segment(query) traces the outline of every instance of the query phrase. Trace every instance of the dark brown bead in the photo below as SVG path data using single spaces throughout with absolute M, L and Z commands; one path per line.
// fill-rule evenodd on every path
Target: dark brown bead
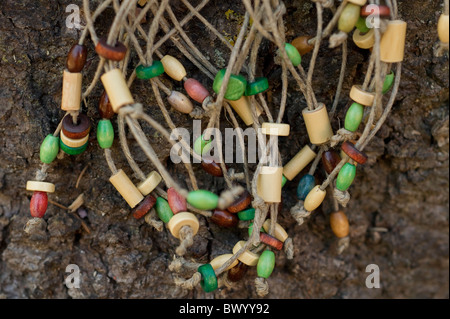
M 354 144 L 348 141 L 345 141 L 342 145 L 341 147 L 342 151 L 346 154 L 353 160 L 359 164 L 361 164 L 361 165 L 365 164 L 368 158 L 367 155 L 357 149 L 356 148 Z
M 250 194 L 246 189 L 235 202 L 226 209 L 231 213 L 237 213 L 247 208 L 251 203 L 251 201 L 252 199 Z
M 237 265 L 229 270 L 228 271 L 228 279 L 232 282 L 237 282 L 242 279 L 245 275 L 249 267 L 240 261 L 239 261 Z
M 66 66 L 70 73 L 77 73 L 81 72 L 85 65 L 87 57 L 87 48 L 83 45 L 82 45 L 77 44 L 73 45 L 68 54 L 66 62 Z
M 107 94 L 106 95 L 106 91 L 104 91 L 100 99 L 98 109 L 100 117 L 104 119 L 110 119 L 114 116 L 115 112 L 114 112 L 111 104 Z
M 329 149 L 322 154 L 322 163 L 325 170 L 329 175 L 339 163 L 341 159 L 340 155 L 333 149 Z
M 62 130 L 64 134 L 67 138 L 74 139 L 78 140 L 83 138 L 89 134 L 91 126 L 89 118 L 84 114 L 80 113 L 77 118 L 77 123 L 74 125 L 72 116 L 68 115 L 63 118 L 62 126 Z
M 212 157 L 202 157 L 202 162 L 201 164 L 203 169 L 208 173 L 213 176 L 217 177 L 221 177 L 223 176 L 223 172 L 221 167 L 220 164 L 216 163 Z
M 152 209 L 156 202 L 156 200 L 152 195 L 148 195 L 132 210 L 133 217 L 136 219 L 139 219 L 143 217 Z
M 314 45 L 309 44 L 308 41 L 313 37 L 307 36 L 300 36 L 293 40 L 291 44 L 298 50 L 301 56 L 302 56 L 308 53 L 314 49 Z
M 260 241 L 265 244 L 270 246 L 278 250 L 281 250 L 283 246 L 283 242 L 282 242 L 274 237 L 266 233 L 262 233 L 261 231 L 260 236 Z
M 119 61 L 123 60 L 126 54 L 127 50 L 126 46 L 120 42 L 116 42 L 115 46 L 114 46 L 107 44 L 107 43 L 106 39 L 100 39 L 97 44 L 94 50 L 98 53 L 97 54 L 106 59 L 114 61 Z
M 212 222 L 220 226 L 225 227 L 234 227 L 238 225 L 239 219 L 236 214 L 231 214 L 230 212 L 216 209 L 217 210 L 214 210 L 213 214 L 210 219 L 211 221 Z

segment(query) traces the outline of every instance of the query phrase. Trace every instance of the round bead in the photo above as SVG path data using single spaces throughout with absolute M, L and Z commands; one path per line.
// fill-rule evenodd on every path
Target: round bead
M 41 218 L 43 217 L 47 209 L 48 203 L 48 197 L 46 192 L 40 191 L 35 191 L 32 196 L 30 203 L 30 212 L 32 217 Z
M 152 78 L 157 77 L 164 73 L 164 67 L 161 61 L 154 60 L 152 65 L 148 66 L 141 65 L 137 66 L 136 71 L 136 77 L 140 79 L 147 80 L 151 79 Z
M 192 230 L 194 235 L 198 232 L 199 226 L 199 222 L 197 218 L 194 214 L 187 212 L 180 212 L 172 217 L 168 223 L 167 225 L 171 233 L 174 237 L 179 239 L 180 237 L 180 231 L 183 226 L 187 226 L 191 227 Z
M 251 96 L 259 94 L 264 92 L 269 89 L 269 83 L 267 78 L 265 77 L 259 77 L 261 78 L 256 78 L 254 82 L 248 83 L 246 88 L 245 95 L 246 96 Z
M 82 71 L 86 62 L 87 56 L 87 48 L 83 45 L 78 44 L 74 44 L 71 48 L 67 57 L 66 64 L 66 66 L 69 71 L 73 73 L 77 73 Z
M 256 254 L 247 250 L 245 250 L 238 258 L 240 261 L 249 266 L 256 266 L 258 262 L 260 256 Z M 242 248 L 243 248 L 246 242 L 244 241 L 239 241 L 233 248 L 233 254 L 235 254 Z
M 352 3 L 348 3 L 343 10 L 339 18 L 338 23 L 338 29 L 343 32 L 347 33 L 353 30 L 360 16 L 360 6 Z
M 374 29 L 371 29 L 367 32 L 363 34 L 360 30 L 359 31 L 358 29 L 354 31 L 353 36 L 353 40 L 356 46 L 357 45 L 359 48 L 364 49 L 368 49 L 372 48 L 375 42 L 375 36 Z
M 85 144 L 79 147 L 75 147 L 77 148 L 67 146 L 60 138 L 60 141 L 59 146 L 62 151 L 69 155 L 78 155 L 84 152 L 86 149 L 88 145 L 88 143 Z
M 100 99 L 98 109 L 99 114 L 101 118 L 106 119 L 111 119 L 114 115 L 115 113 L 112 107 L 107 94 L 106 95 L 106 91 L 104 91 Z
M 213 267 L 209 264 L 205 264 L 199 267 L 198 266 L 198 271 L 201 275 L 202 279 L 201 278 L 200 284 L 202 288 L 205 292 L 211 292 L 217 289 L 218 287 L 218 282 Z
M 158 216 L 164 223 L 168 223 L 170 220 L 174 215 L 168 203 L 164 198 L 160 197 L 159 196 L 156 200 L 155 207 L 156 213 L 157 211 Z
M 59 150 L 59 137 L 53 136 L 52 134 L 48 134 L 42 143 L 40 147 L 40 158 L 41 162 L 48 164 L 50 164 L 55 159 L 58 154 Z
M 406 37 L 407 23 L 401 20 L 389 20 L 388 23 L 387 28 L 382 37 L 380 43 L 380 61 L 388 63 L 397 63 L 403 61 L 405 48 Z
M 161 64 L 162 63 L 164 67 L 165 73 L 173 79 L 177 81 L 182 81 L 182 80 L 187 74 L 186 70 L 179 60 L 169 55 L 165 55 L 161 60 Z
M 145 180 L 141 182 L 137 185 L 138 190 L 145 196 L 152 192 L 158 185 L 161 181 L 162 179 L 159 173 L 155 171 L 152 171 L 152 172 L 148 174 Z
M 174 91 L 172 91 L 170 95 L 168 97 L 168 101 L 171 106 L 176 110 L 182 113 L 187 114 L 191 113 L 193 109 L 194 108 L 192 103 L 187 96 L 186 96 L 180 92 Z
M 369 31 L 370 29 L 368 26 L 367 28 L 366 19 L 360 16 L 355 26 L 361 33 L 365 33 Z
M 245 78 L 241 75 L 235 75 L 231 74 L 225 94 L 225 99 L 232 101 L 238 100 L 242 97 L 245 92 L 247 86 L 247 82 Z M 224 77 L 227 69 L 221 69 L 217 74 L 214 80 L 213 85 L 213 89 L 218 95 L 220 91 L 223 83 Z
M 445 43 L 449 43 L 449 15 L 441 14 L 441 15 L 438 21 L 438 35 L 441 42 Z
M 283 242 L 282 242 L 274 237 L 264 232 L 260 232 L 260 242 L 267 245 L 272 247 L 276 249 L 277 250 L 281 250 L 283 246 Z
M 360 15 L 363 17 L 375 16 L 379 17 L 388 18 L 390 17 L 390 10 L 388 6 L 382 5 L 375 5 L 371 4 L 373 5 L 366 5 L 362 7 L 360 11 Z
M 322 153 L 322 163 L 325 170 L 328 174 L 332 174 L 331 173 L 339 163 L 340 163 L 341 159 L 340 155 L 333 149 L 330 149 Z
M 350 186 L 353 182 L 354 179 L 356 175 L 356 166 L 352 164 L 348 163 L 346 163 L 341 169 L 336 179 L 336 188 L 341 191 L 346 191 Z
M 275 238 L 276 238 L 282 242 L 283 242 L 288 238 L 288 234 L 280 224 L 276 223 L 275 226 L 274 234 Z M 266 232 L 269 232 L 271 223 L 271 221 L 272 220 L 268 219 L 264 222 L 263 227 Z
M 320 185 L 316 185 L 310 192 L 305 199 L 304 204 L 304 206 L 305 210 L 309 211 L 313 211 L 320 206 L 323 201 L 324 200 L 326 195 L 326 191 L 320 189 Z
M 204 135 L 199 136 L 194 143 L 194 147 L 193 148 L 194 152 L 198 154 L 198 155 L 202 155 L 208 153 L 212 147 L 211 140 L 207 141 L 204 139 Z
M 383 85 L 382 92 L 384 94 L 388 92 L 391 89 L 394 82 L 394 80 L 395 76 L 393 71 L 391 71 L 390 74 L 386 75 Z
M 238 224 L 239 220 L 237 216 L 225 210 L 216 210 L 218 209 L 214 210 L 213 214 L 210 219 L 211 221 L 212 222 L 220 226 L 230 228 L 230 227 L 234 227 Z
M 184 83 L 184 87 L 189 96 L 195 101 L 202 104 L 205 99 L 210 95 L 207 89 L 198 81 L 192 78 L 188 78 Z
M 55 185 L 51 183 L 38 181 L 27 181 L 26 188 L 26 190 L 31 191 L 37 191 L 49 193 L 53 193 L 55 190 Z
M 330 214 L 330 225 L 333 232 L 338 238 L 342 238 L 348 236 L 349 232 L 349 222 L 346 215 L 343 211 L 338 211 Z
M 290 130 L 290 124 L 276 123 L 263 122 L 262 125 L 261 130 L 262 134 L 268 135 L 281 136 L 289 136 Z
M 62 131 L 64 135 L 68 138 L 75 140 L 85 138 L 89 134 L 91 126 L 89 118 L 84 114 L 80 113 L 77 117 L 77 124 L 73 123 L 73 118 L 68 115 L 63 118 L 62 125 Z
M 283 176 L 289 180 L 293 180 L 315 157 L 316 153 L 307 145 L 301 149 L 283 168 Z
M 209 157 L 203 156 L 201 165 L 204 170 L 211 175 L 217 177 L 223 177 L 223 172 L 221 166 L 217 163 L 216 163 L 212 157 Z
M 310 52 L 314 49 L 314 45 L 309 44 L 309 42 L 308 41 L 313 37 L 309 36 L 302 36 L 295 38 L 291 43 L 298 51 L 301 56 L 302 56 Z
M 112 146 L 114 139 L 114 130 L 111 121 L 108 119 L 103 119 L 98 122 L 97 131 L 97 138 L 99 145 L 102 149 L 110 148 Z
M 344 124 L 345 129 L 352 132 L 358 131 L 357 130 L 362 120 L 364 112 L 364 108 L 361 104 L 354 102 L 347 111 Z
M 292 63 L 295 67 L 301 64 L 301 56 L 299 52 L 296 47 L 291 44 L 287 43 L 285 45 L 285 49 L 288 57 Z
M 269 278 L 273 271 L 275 266 L 275 255 L 272 251 L 268 250 L 265 250 L 261 255 L 258 261 L 257 266 L 257 271 L 258 277 L 267 278 Z
M 368 158 L 367 155 L 357 149 L 356 148 L 354 144 L 348 141 L 345 141 L 341 146 L 342 151 L 346 154 L 353 160 L 359 164 L 363 165 L 364 164 L 365 164 Z
M 253 229 L 253 224 L 255 223 L 251 222 L 253 223 L 250 223 L 248 227 L 248 231 L 249 237 L 252 235 Z M 262 232 L 265 232 L 264 228 L 262 227 L 261 226 L 260 233 Z
M 227 274 L 228 279 L 232 282 L 237 282 L 242 279 L 245 275 L 249 267 L 245 264 L 240 261 L 238 261 L 238 264 L 234 267 L 229 270 Z
M 210 265 L 214 268 L 212 269 L 216 270 L 219 268 L 232 257 L 233 257 L 233 254 L 224 254 L 219 256 L 218 256 L 211 260 Z M 238 265 L 239 261 L 236 259 L 232 264 L 225 269 L 226 270 L 228 270 Z
M 327 143 L 333 135 L 333 131 L 331 125 L 326 107 L 322 102 L 316 109 L 312 110 L 305 108 L 302 113 L 309 138 L 311 143 L 316 145 Z
M 175 189 L 171 187 L 167 191 L 167 196 L 169 205 L 173 213 L 176 214 L 180 212 L 187 211 L 187 203 L 185 198 L 178 193 Z
M 297 189 L 297 196 L 299 200 L 303 200 L 304 201 L 309 192 L 314 188 L 315 184 L 315 177 L 309 174 L 305 174 L 300 180 Z
M 78 148 L 82 147 L 88 143 L 89 135 L 87 135 L 84 137 L 79 139 L 75 139 L 69 138 L 65 135 L 63 130 L 61 130 L 60 133 L 60 139 L 63 144 L 71 148 Z
M 219 197 L 215 194 L 206 190 L 195 190 L 197 191 L 193 191 L 189 192 L 187 199 L 187 202 L 191 205 L 198 209 L 205 210 L 212 210 L 216 208 L 218 204 L 218 201 Z
M 253 220 L 255 217 L 255 208 L 249 208 L 247 209 L 237 213 L 237 215 L 239 219 L 244 221 Z
M 117 41 L 115 45 L 114 46 L 107 44 L 107 40 L 103 38 L 98 40 L 98 42 L 94 50 L 98 53 L 97 54 L 106 59 L 114 61 L 119 61 L 123 60 L 126 54 L 127 50 L 126 46 L 120 42 Z
M 132 213 L 132 214 L 135 219 L 139 219 L 143 217 L 152 209 L 156 202 L 156 200 L 153 196 L 149 195 L 148 195 L 135 207 L 133 208 Z
M 226 209 L 231 213 L 237 213 L 243 210 L 248 207 L 251 203 L 252 197 L 250 193 L 246 190 Z
M 350 98 L 354 101 L 362 105 L 367 106 L 372 106 L 375 98 L 375 93 L 364 91 L 360 85 L 353 85 L 350 92 Z

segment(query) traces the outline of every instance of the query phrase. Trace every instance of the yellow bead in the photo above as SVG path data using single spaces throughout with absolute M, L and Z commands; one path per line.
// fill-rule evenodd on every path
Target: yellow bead
M 316 185 L 310 192 L 307 196 L 304 202 L 304 208 L 308 211 L 313 211 L 320 206 L 325 198 L 326 194 L 326 191 L 320 189 L 320 185 Z
M 162 65 L 163 64 L 165 72 L 168 75 L 173 79 L 177 81 L 182 81 L 184 77 L 186 77 L 187 73 L 186 70 L 179 60 L 169 55 L 165 55 L 161 60 Z

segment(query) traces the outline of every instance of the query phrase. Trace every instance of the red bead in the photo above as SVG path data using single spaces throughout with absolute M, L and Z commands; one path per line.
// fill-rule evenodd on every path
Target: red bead
M 87 56 L 87 48 L 83 45 L 75 44 L 71 48 L 67 57 L 66 64 L 67 69 L 72 73 L 77 73 L 81 72 L 86 62 Z
M 44 215 L 47 209 L 48 203 L 48 197 L 46 192 L 36 191 L 35 191 L 32 196 L 30 203 L 30 212 L 32 217 L 42 218 Z
M 250 266 L 248 266 L 240 261 L 239 262 L 235 267 L 234 267 L 228 270 L 228 279 L 232 282 L 236 282 L 242 279 L 246 273 L 249 267 Z
M 236 214 L 232 214 L 229 212 L 225 210 L 226 211 L 218 210 L 214 210 L 214 212 L 210 219 L 211 221 L 212 222 L 220 226 L 225 227 L 234 227 L 238 224 L 239 220 Z
M 250 194 L 246 189 L 235 202 L 227 208 L 228 211 L 232 213 L 237 213 L 247 208 L 251 203 L 251 201 L 252 199 Z
M 260 236 L 260 241 L 265 244 L 270 246 L 278 250 L 281 250 L 283 246 L 283 242 L 282 242 L 274 237 L 266 233 L 262 233 L 261 231 Z
M 174 215 L 180 212 L 186 212 L 187 210 L 187 204 L 186 199 L 179 194 L 174 188 L 168 188 L 167 193 L 168 203 Z
M 223 172 L 221 166 L 217 163 L 215 162 L 213 158 L 209 157 L 202 157 L 202 162 L 201 164 L 203 169 L 208 173 L 213 176 L 217 177 L 221 177 L 223 176 Z
M 203 103 L 204 100 L 210 95 L 207 89 L 198 81 L 194 79 L 190 78 L 184 82 L 184 87 L 189 96 L 194 100 L 199 103 Z
M 132 214 L 135 219 L 139 219 L 145 216 L 152 208 L 155 204 L 156 200 L 152 195 L 148 195 L 135 207 L 133 208 L 132 213 Z
M 356 148 L 354 144 L 348 141 L 346 141 L 342 144 L 341 148 L 343 152 L 346 154 L 357 163 L 362 165 L 365 164 L 368 158 L 367 155 L 357 149 Z
M 376 5 L 370 4 L 372 5 L 366 5 L 361 8 L 360 16 L 364 17 L 373 16 L 377 16 L 386 18 L 390 17 L 390 10 L 388 6 L 382 5 Z
M 340 155 L 333 149 L 329 149 L 329 150 L 324 152 L 322 155 L 322 163 L 326 172 L 330 174 L 339 163 L 341 159 Z
M 100 117 L 104 119 L 110 119 L 114 116 L 115 112 L 114 112 L 111 104 L 107 94 L 106 95 L 106 91 L 104 91 L 100 99 L 98 109 Z
M 97 44 L 95 48 L 96 53 L 106 59 L 114 61 L 119 61 L 123 60 L 126 54 L 127 50 L 126 46 L 120 42 L 116 42 L 115 46 L 108 45 L 106 39 L 100 39 Z

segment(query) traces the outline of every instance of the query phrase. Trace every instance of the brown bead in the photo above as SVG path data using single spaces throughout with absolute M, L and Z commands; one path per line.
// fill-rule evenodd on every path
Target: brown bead
M 228 279 L 232 282 L 237 282 L 242 279 L 245 275 L 249 267 L 245 264 L 243 262 L 239 261 L 239 263 L 234 267 L 229 270 L 228 271 Z
M 334 234 L 339 238 L 342 238 L 348 236 L 349 232 L 349 223 L 346 214 L 342 211 L 338 211 L 330 214 L 330 225 Z
M 339 163 L 342 160 L 340 156 L 334 149 L 330 149 L 322 153 L 322 163 L 325 170 L 329 175 Z
M 313 37 L 310 36 L 300 36 L 293 40 L 291 43 L 299 52 L 301 56 L 308 53 L 314 49 L 314 45 L 309 44 L 308 41 L 309 40 Z
M 187 210 L 187 204 L 186 199 L 179 194 L 174 188 L 168 188 L 167 193 L 168 203 L 174 215 L 180 212 L 186 212 Z
M 106 59 L 114 61 L 119 61 L 123 60 L 126 54 L 127 50 L 126 46 L 120 42 L 116 42 L 115 46 L 108 45 L 106 39 L 100 39 L 97 44 L 94 50 L 98 53 L 97 54 Z
M 100 99 L 98 109 L 99 114 L 101 118 L 106 119 L 110 119 L 114 116 L 115 112 L 114 112 L 108 96 L 106 93 L 106 91 L 104 91 Z
M 266 233 L 262 233 L 261 231 L 260 236 L 260 241 L 265 244 L 270 246 L 278 250 L 281 250 L 283 246 L 283 242 L 282 242 L 274 237 Z
M 345 141 L 341 146 L 342 151 L 346 154 L 353 160 L 359 164 L 363 165 L 364 164 L 365 164 L 368 158 L 367 155 L 357 149 L 356 148 L 354 144 L 348 141 Z
M 210 219 L 212 222 L 220 226 L 225 227 L 234 227 L 238 224 L 239 220 L 236 214 L 232 214 L 229 212 L 225 210 L 218 210 L 216 209 Z
M 223 172 L 221 167 L 220 164 L 216 163 L 212 157 L 208 157 L 204 156 L 202 158 L 202 162 L 201 164 L 203 169 L 208 173 L 213 176 L 218 177 L 223 177 Z
M 77 123 L 74 125 L 72 116 L 68 115 L 63 118 L 62 127 L 62 131 L 65 137 L 77 140 L 85 138 L 89 134 L 91 126 L 89 118 L 84 114 L 80 113 L 77 118 Z
M 252 198 L 250 193 L 246 190 L 239 196 L 239 198 L 234 201 L 232 205 L 231 205 L 226 209 L 231 213 L 237 213 L 247 208 L 251 203 Z
M 136 219 L 139 219 L 143 217 L 152 209 L 156 202 L 156 200 L 152 195 L 148 195 L 132 210 L 133 217 Z
M 377 9 L 374 8 L 376 7 L 372 4 L 370 5 L 366 5 L 362 7 L 361 8 L 360 15 L 363 17 L 367 17 L 371 15 L 376 15 L 380 17 L 387 18 L 391 17 L 390 16 L 390 10 L 388 6 L 382 5 L 376 5 Z
M 171 106 L 176 110 L 182 113 L 187 114 L 191 113 L 193 109 L 193 105 L 189 98 L 183 94 L 179 92 L 175 91 L 172 91 L 170 95 L 168 97 L 168 101 Z
M 86 62 L 87 56 L 87 48 L 83 45 L 76 44 L 74 45 L 73 45 L 68 54 L 66 62 L 66 66 L 68 70 L 72 73 L 78 73 L 82 71 Z

